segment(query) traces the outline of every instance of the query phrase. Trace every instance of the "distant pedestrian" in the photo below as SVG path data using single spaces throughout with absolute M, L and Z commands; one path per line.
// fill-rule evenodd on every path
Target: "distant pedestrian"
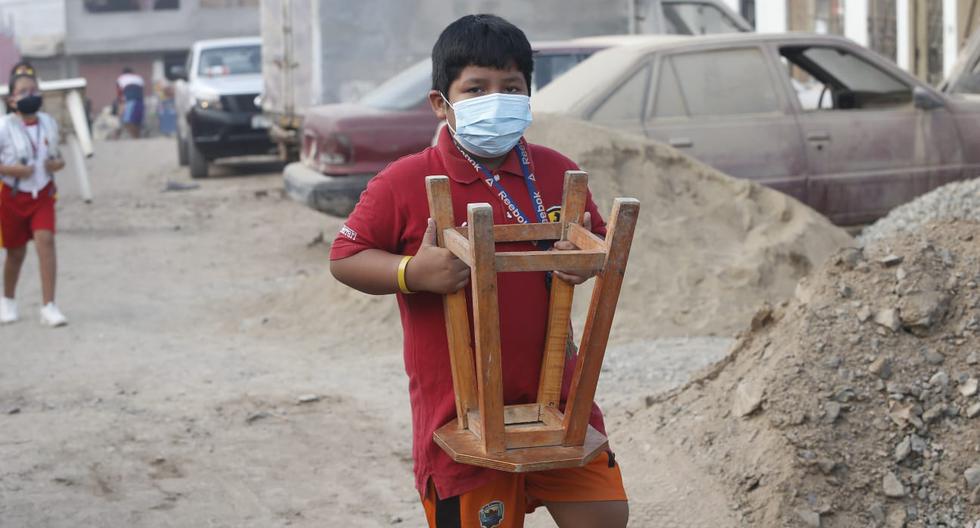
M 117 97 L 119 106 L 122 110 L 120 118 L 123 127 L 132 138 L 140 138 L 142 126 L 144 116 L 144 94 L 145 84 L 143 78 L 139 75 L 134 73 L 131 68 L 125 67 L 122 74 L 117 78 Z
M 34 68 L 28 63 L 23 62 L 14 66 L 10 76 L 8 102 L 10 113 L 0 118 L 0 245 L 7 250 L 3 275 L 3 296 L 0 300 L 0 323 L 12 323 L 19 318 L 15 296 L 16 285 L 26 256 L 28 241 L 34 240 L 39 262 L 43 303 L 40 311 L 41 323 L 53 327 L 67 324 L 67 320 L 54 303 L 56 275 L 55 228 L 55 202 L 57 197 L 53 174 L 65 167 L 58 150 L 59 136 L 57 123 L 50 115 L 39 111 L 43 102 Z

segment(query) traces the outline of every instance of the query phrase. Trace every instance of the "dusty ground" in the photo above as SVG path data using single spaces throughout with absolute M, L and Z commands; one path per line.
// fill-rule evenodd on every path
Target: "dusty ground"
M 339 223 L 280 198 L 281 180 L 275 165 L 223 167 L 193 190 L 162 192 L 169 180 L 187 183 L 185 172 L 177 169 L 172 139 L 103 143 L 91 165 L 95 203 L 81 203 L 71 174 L 61 177 L 59 303 L 72 322 L 66 329 L 42 329 L 36 321 L 39 292 L 35 258 L 30 257 L 19 290 L 23 321 L 0 329 L 0 527 L 256 527 L 293 526 L 360 527 L 425 525 L 411 478 L 409 411 L 393 299 L 368 298 L 337 287 L 326 271 L 327 245 L 313 242 L 322 231 L 329 242 Z M 631 497 L 632 526 L 736 526 L 719 484 L 695 469 L 687 454 L 655 435 L 639 434 L 629 418 L 647 405 L 645 397 L 684 381 L 692 371 L 722 356 L 730 341 L 704 338 L 614 344 L 599 391 Z M 528 526 L 552 526 L 545 513 L 532 515 Z M 317 395 L 318 401 L 298 403 L 304 395 Z

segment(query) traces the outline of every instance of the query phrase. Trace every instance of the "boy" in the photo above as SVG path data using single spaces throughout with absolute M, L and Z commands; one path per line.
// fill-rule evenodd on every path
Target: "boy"
M 428 96 L 436 116 L 447 121 L 435 147 L 398 160 L 374 177 L 331 248 L 331 271 L 339 281 L 369 294 L 397 294 L 404 331 L 404 353 L 413 417 L 413 452 L 416 482 L 430 528 L 465 527 L 522 527 L 525 512 L 544 504 L 561 528 L 626 527 L 628 508 L 619 469 L 610 453 L 604 453 L 583 468 L 514 474 L 455 463 L 432 440 L 432 432 L 456 416 L 441 295 L 467 287 L 470 269 L 447 250 L 436 246 L 434 225 L 428 217 L 425 176 L 448 175 L 457 225 L 465 220 L 467 203 L 490 202 L 496 224 L 548 221 L 560 209 L 565 171 L 578 169 L 574 163 L 553 150 L 523 142 L 522 135 L 531 118 L 528 95 L 533 66 L 531 46 L 520 29 L 494 15 L 468 15 L 452 23 L 442 32 L 433 49 L 433 89 Z M 548 307 L 548 279 L 545 273 L 511 273 L 498 275 L 502 361 L 505 404 L 532 403 L 536 398 Z M 606 232 L 590 196 L 585 219 L 599 235 Z M 578 285 L 590 277 L 556 270 L 554 276 Z M 500 251 L 534 250 L 534 244 L 526 243 L 499 244 Z M 589 423 L 604 432 L 601 415 L 595 406 Z M 574 367 L 567 365 L 563 398 L 567 396 L 568 382 Z M 558 242 L 555 249 L 570 249 Z

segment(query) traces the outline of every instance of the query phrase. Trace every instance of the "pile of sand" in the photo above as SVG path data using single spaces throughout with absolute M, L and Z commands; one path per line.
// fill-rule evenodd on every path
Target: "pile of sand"
M 882 241 L 865 249 L 843 249 L 800 285 L 795 299 L 776 308 L 758 312 L 730 355 L 686 386 L 659 398 L 646 413 L 633 418 L 650 429 L 648 435 L 668 438 L 690 454 L 709 473 L 726 486 L 745 526 L 897 527 L 980 526 L 980 398 L 977 387 L 980 362 L 980 223 L 962 222 L 929 225 L 918 232 Z
M 554 148 L 578 163 L 590 176 L 590 186 L 602 214 L 608 215 L 615 197 L 628 196 L 641 200 L 641 212 L 613 334 L 618 339 L 698 335 L 730 335 L 745 325 L 762 302 L 777 302 L 790 298 L 798 281 L 836 249 L 853 243 L 849 236 L 816 212 L 792 198 L 746 180 L 731 178 L 665 145 L 568 118 L 538 114 L 527 136 L 529 141 Z

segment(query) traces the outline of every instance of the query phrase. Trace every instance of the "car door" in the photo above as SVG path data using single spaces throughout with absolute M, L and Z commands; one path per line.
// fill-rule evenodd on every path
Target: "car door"
M 648 137 L 667 143 L 732 176 L 749 179 L 770 186 L 803 201 L 806 197 L 805 173 L 806 163 L 800 132 L 795 117 L 789 109 L 788 98 L 775 81 L 775 74 L 762 48 L 752 45 L 738 47 L 678 52 L 661 55 L 655 65 L 655 75 L 649 86 L 643 117 L 643 128 Z
M 884 215 L 893 208 L 939 185 L 959 178 L 962 170 L 962 148 L 952 115 L 946 108 L 919 109 L 913 105 L 914 81 L 878 62 L 865 52 L 843 42 L 794 43 L 777 46 L 785 65 L 782 75 L 784 85 L 794 87 L 799 96 L 795 102 L 805 142 L 809 169 L 807 202 L 837 223 L 863 223 Z

